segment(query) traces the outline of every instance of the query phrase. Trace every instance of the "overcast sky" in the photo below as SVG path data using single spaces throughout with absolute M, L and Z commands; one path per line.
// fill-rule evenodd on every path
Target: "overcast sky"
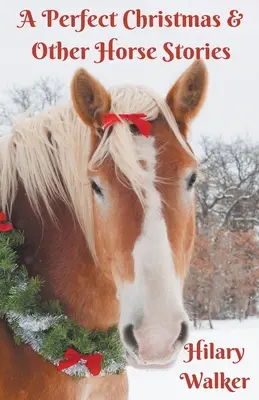
M 68 87 L 73 74 L 78 67 L 83 67 L 93 74 L 107 86 L 125 83 L 143 84 L 154 89 L 164 96 L 177 78 L 190 64 L 191 60 L 179 60 L 166 63 L 161 60 L 163 42 L 171 42 L 193 47 L 202 47 L 207 41 L 213 47 L 231 47 L 231 60 L 206 61 L 209 72 L 209 90 L 205 106 L 192 127 L 192 142 L 195 146 L 202 135 L 221 135 L 225 138 L 248 134 L 256 140 L 259 135 L 258 101 L 259 85 L 259 64 L 258 49 L 259 27 L 258 19 L 259 0 L 220 0 L 216 1 L 206 0 L 162 0 L 156 1 L 132 0 L 128 1 L 114 0 L 105 1 L 87 0 L 46 0 L 37 2 L 33 0 L 10 0 L 1 8 L 0 23 L 1 66 L 0 87 L 0 94 L 13 84 L 26 85 L 41 76 L 58 76 Z M 159 58 L 152 61 L 107 61 L 95 65 L 94 60 L 98 58 L 96 51 L 91 52 L 87 60 L 72 60 L 63 62 L 56 60 L 35 60 L 30 52 L 34 43 L 40 41 L 50 45 L 60 41 L 67 47 L 81 46 L 93 48 L 96 42 L 107 41 L 113 37 L 118 37 L 120 46 L 132 46 L 157 47 Z M 183 13 L 188 14 L 219 14 L 223 25 L 219 28 L 167 28 L 136 30 L 131 31 L 123 28 L 120 17 L 126 10 L 140 8 L 144 14 L 155 14 L 160 10 L 167 14 Z M 119 13 L 117 28 L 87 28 L 81 33 L 75 32 L 73 28 L 62 28 L 56 23 L 53 28 L 47 28 L 46 21 L 41 15 L 42 11 L 55 8 L 61 14 L 77 14 L 84 8 L 89 8 L 91 14 Z M 30 9 L 38 25 L 35 29 L 28 27 L 21 29 L 16 27 L 20 22 L 19 12 L 24 9 Z M 233 8 L 244 14 L 242 23 L 237 29 L 229 28 L 226 23 L 227 16 Z

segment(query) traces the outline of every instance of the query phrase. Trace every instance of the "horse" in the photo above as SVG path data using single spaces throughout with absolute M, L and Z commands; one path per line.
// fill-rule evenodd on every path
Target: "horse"
M 41 295 L 44 300 L 59 299 L 68 317 L 82 328 L 106 332 L 110 327 L 117 326 L 128 365 L 141 370 L 171 368 L 187 339 L 189 322 L 183 299 L 184 280 L 190 263 L 195 239 L 195 182 L 199 173 L 199 164 L 188 140 L 190 125 L 202 107 L 207 93 L 208 71 L 203 61 L 197 60 L 183 72 L 164 98 L 143 86 L 116 86 L 106 90 L 102 83 L 82 68 L 75 72 L 71 82 L 71 100 L 69 104 L 55 106 L 34 116 L 24 117 L 14 123 L 10 133 L 0 138 L 0 187 L 1 207 L 15 228 L 24 233 L 24 243 L 19 252 L 19 260 L 26 268 L 30 277 L 41 276 L 45 282 Z M 0 352 L 2 360 L 0 367 L 0 399 L 14 400 L 85 399 L 91 400 L 102 399 L 122 400 L 129 398 L 127 368 L 120 374 L 75 379 L 57 369 L 53 364 L 45 360 L 28 344 L 15 345 L 12 330 L 3 317 L 0 321 Z

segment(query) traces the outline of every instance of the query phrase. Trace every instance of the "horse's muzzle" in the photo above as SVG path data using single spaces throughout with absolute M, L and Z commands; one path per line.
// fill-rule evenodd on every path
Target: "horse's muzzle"
M 152 368 L 160 368 L 162 367 L 169 368 L 175 360 L 180 350 L 187 339 L 189 329 L 187 320 L 179 320 L 177 323 L 176 320 L 169 331 L 165 326 L 157 325 L 149 326 L 148 324 L 142 323 L 138 329 L 135 329 L 133 325 L 127 325 L 122 332 L 122 338 L 129 357 L 129 362 L 133 367 Z

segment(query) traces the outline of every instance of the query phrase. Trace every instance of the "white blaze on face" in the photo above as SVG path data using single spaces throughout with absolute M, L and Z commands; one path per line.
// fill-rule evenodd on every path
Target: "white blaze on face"
M 147 360 L 160 361 L 172 357 L 171 349 L 179 336 L 181 329 L 181 322 L 188 320 L 182 304 L 182 291 L 180 278 L 177 277 L 173 260 L 173 252 L 168 237 L 166 223 L 162 211 L 162 198 L 155 186 L 156 172 L 156 150 L 154 138 L 137 137 L 139 149 L 146 152 L 145 160 L 147 160 L 148 178 L 146 185 L 147 190 L 145 194 L 147 203 L 141 233 L 136 242 L 133 250 L 134 270 L 135 277 L 133 283 L 124 283 L 119 288 L 119 292 L 121 308 L 121 316 L 120 325 L 121 329 L 131 323 L 134 327 L 134 332 L 139 348 L 140 357 Z

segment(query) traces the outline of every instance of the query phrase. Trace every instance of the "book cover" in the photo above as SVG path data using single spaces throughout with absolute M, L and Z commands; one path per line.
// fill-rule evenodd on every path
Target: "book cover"
M 257 98 L 259 61 L 257 51 L 259 5 L 257 0 L 232 0 L 212 2 L 207 0 L 145 1 L 53 1 L 2 1 L 1 14 L 0 147 L 0 400 L 123 400 L 221 399 L 257 400 L 258 396 L 259 320 L 259 145 Z

